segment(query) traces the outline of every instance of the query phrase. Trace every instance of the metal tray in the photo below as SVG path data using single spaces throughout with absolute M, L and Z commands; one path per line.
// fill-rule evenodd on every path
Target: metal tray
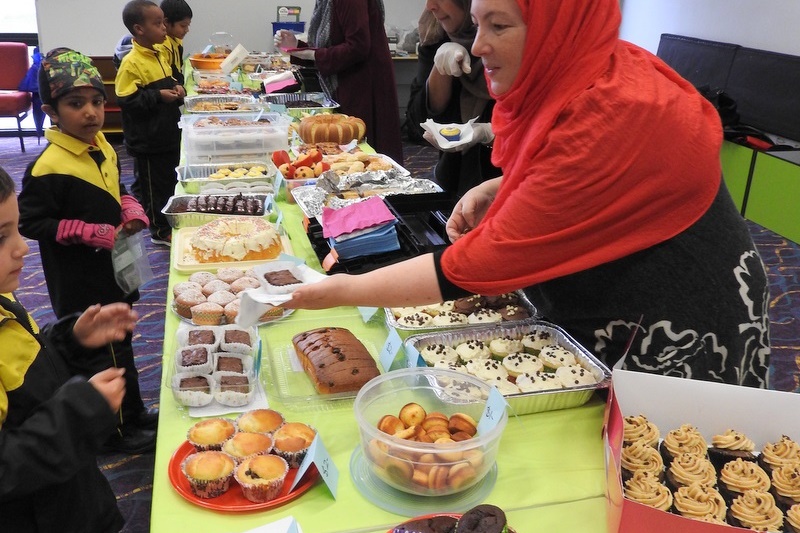
M 207 114 L 220 114 L 250 112 L 258 112 L 260 109 L 255 99 L 250 95 L 202 95 L 196 95 L 186 96 L 184 99 L 185 110 L 190 113 Z M 236 109 L 228 109 L 222 108 L 226 104 L 237 105 Z M 217 109 L 204 109 L 208 105 L 219 106 Z
M 390 308 L 384 308 L 387 325 L 400 331 L 406 332 L 421 333 L 439 331 L 446 331 L 456 329 L 481 327 L 484 325 L 468 324 L 458 324 L 442 326 L 423 326 L 419 327 L 407 326 L 400 324 Z M 522 290 L 515 293 L 519 298 L 519 305 L 527 310 L 530 316 L 527 320 L 538 317 L 537 309 Z M 519 320 L 517 321 L 507 321 L 499 323 L 495 323 L 496 326 L 515 325 L 525 320 Z
M 528 333 L 544 330 L 553 334 L 558 344 L 572 352 L 582 367 L 591 372 L 597 380 L 595 384 L 545 391 L 513 394 L 505 396 L 513 414 L 520 415 L 577 407 L 587 402 L 596 390 L 609 388 L 611 381 L 611 370 L 557 325 L 545 321 L 533 319 L 514 323 L 494 324 L 486 326 L 476 326 L 443 332 L 412 335 L 404 341 L 404 347 L 419 350 L 431 344 L 442 344 L 454 346 L 469 339 L 476 339 L 488 342 L 492 339 L 507 335 L 518 338 Z
M 199 226 L 218 218 L 223 218 L 229 216 L 244 216 L 271 217 L 274 211 L 273 196 L 269 194 L 240 193 L 244 199 L 252 198 L 261 201 L 264 208 L 262 212 L 251 215 L 241 214 L 228 214 L 204 212 L 192 211 L 186 211 L 185 206 L 188 201 L 197 195 L 176 195 L 171 197 L 162 211 L 171 227 L 176 230 L 185 227 Z M 215 196 L 235 196 L 238 194 L 212 194 Z
M 285 105 L 289 102 L 294 102 L 302 100 L 309 100 L 319 103 L 322 107 L 286 107 L 285 113 L 290 116 L 298 119 L 310 115 L 326 113 L 331 113 L 336 109 L 340 107 L 340 104 L 329 98 L 323 92 L 300 92 L 296 93 L 272 93 L 259 96 L 259 100 L 266 104 Z
M 178 179 L 186 193 L 193 194 L 208 193 L 210 188 L 222 191 L 239 192 L 230 190 L 234 184 L 239 189 L 251 189 L 251 193 L 274 194 L 278 191 L 280 184 L 277 180 L 277 169 L 271 161 L 255 160 L 248 161 L 238 161 L 182 165 L 176 168 Z M 242 176 L 219 178 L 209 177 L 223 168 L 232 169 L 240 168 L 249 169 L 253 167 L 262 167 L 266 169 L 261 175 L 253 177 Z

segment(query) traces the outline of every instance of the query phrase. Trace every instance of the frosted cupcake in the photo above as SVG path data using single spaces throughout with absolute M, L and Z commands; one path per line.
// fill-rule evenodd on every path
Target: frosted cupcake
M 486 308 L 482 308 L 468 315 L 467 318 L 469 324 L 480 324 L 497 323 L 502 321 L 502 315 L 494 310 Z
M 535 355 L 523 352 L 521 353 L 512 353 L 504 357 L 502 362 L 503 366 L 511 377 L 516 377 L 523 373 L 531 374 L 542 371 L 544 366 L 540 359 Z
M 522 392 L 538 392 L 550 390 L 563 389 L 563 385 L 560 380 L 555 375 L 542 372 L 537 372 L 532 374 L 524 373 L 517 376 L 515 382 Z
M 539 354 L 542 348 L 549 345 L 557 345 L 554 336 L 551 332 L 543 330 L 537 330 L 523 336 L 522 340 L 524 351 L 534 354 Z
M 769 475 L 776 468 L 786 465 L 800 463 L 800 445 L 784 434 L 777 442 L 771 443 L 767 443 L 762 449 L 761 453 L 758 458 L 758 463 Z
M 738 458 L 748 461 L 756 462 L 756 455 L 754 454 L 755 446 L 754 442 L 741 432 L 729 429 L 722 433 L 712 436 L 711 441 L 711 445 L 708 449 L 709 458 L 717 469 L 721 469 L 725 463 Z
M 458 361 L 459 357 L 455 349 L 444 344 L 438 343 L 425 346 L 419 350 L 421 356 L 429 366 L 431 366 L 438 361 L 445 361 L 455 363 Z
M 188 481 L 191 492 L 198 497 L 206 499 L 218 497 L 228 491 L 230 487 L 230 482 L 234 472 L 235 464 L 234 460 L 226 454 L 219 451 L 204 451 L 191 454 L 185 458 L 181 464 L 181 471 Z
M 273 500 L 280 494 L 290 467 L 283 458 L 275 455 L 267 455 L 259 455 L 246 459 L 235 469 L 234 476 L 241 487 L 243 495 L 247 500 L 257 503 Z
M 771 478 L 771 491 L 779 508 L 785 512 L 791 507 L 800 504 L 800 464 L 796 465 L 786 465 L 773 470 Z
M 703 520 L 710 516 L 718 521 L 712 523 L 724 523 L 727 510 L 727 506 L 724 500 L 717 490 L 711 487 L 696 483 L 688 486 L 681 487 L 674 492 L 674 506 L 676 513 L 684 517 L 699 520 Z
M 773 497 L 770 493 L 753 490 L 748 490 L 735 498 L 731 504 L 727 514 L 727 521 L 731 526 L 761 531 L 781 532 L 783 525 L 783 513 L 776 506 Z
M 489 348 L 492 354 L 492 356 L 498 360 L 502 361 L 503 358 L 512 353 L 517 353 L 523 351 L 522 341 L 520 339 L 516 339 L 508 335 L 506 335 L 501 337 L 492 339 L 489 343 Z
M 763 469 L 755 463 L 741 459 L 736 459 L 725 464 L 719 473 L 719 489 L 726 501 L 731 502 L 739 495 L 744 493 L 749 490 L 756 490 L 762 492 L 766 492 L 770 490 L 771 484 L 769 477 Z
M 673 506 L 673 497 L 668 488 L 658 481 L 658 479 L 649 472 L 642 471 L 636 473 L 633 477 L 625 481 L 624 488 L 625 497 L 631 500 L 660 510 L 667 511 Z
M 709 460 L 702 456 L 689 453 L 684 453 L 674 458 L 667 469 L 665 476 L 666 476 L 667 486 L 674 491 L 681 487 L 697 484 L 706 487 L 712 487 L 716 486 L 717 480 L 716 470 Z
M 664 467 L 663 460 L 658 452 L 652 447 L 648 445 L 642 440 L 638 440 L 623 448 L 621 454 L 621 466 L 622 478 L 624 481 L 631 478 L 638 472 L 647 472 L 653 475 L 659 482 L 663 481 L 664 474 L 663 471 Z
M 223 443 L 235 433 L 235 427 L 233 422 L 228 419 L 222 418 L 213 418 L 211 419 L 201 420 L 190 427 L 187 433 L 187 439 L 197 451 L 221 450 Z
M 433 326 L 442 327 L 467 324 L 468 323 L 467 316 L 462 314 L 451 311 L 441 311 L 434 316 L 433 317 L 431 322 Z
M 467 371 L 471 374 L 491 384 L 497 381 L 507 381 L 508 373 L 501 363 L 492 359 L 488 359 L 484 360 L 475 360 L 471 361 L 466 364 Z
M 657 426 L 646 418 L 644 415 L 637 415 L 633 416 L 626 416 L 623 420 L 623 446 L 629 445 L 638 440 L 643 440 L 647 445 L 657 448 L 660 437 L 660 432 Z
M 577 361 L 574 354 L 568 350 L 556 344 L 552 344 L 542 347 L 538 355 L 547 369 L 554 370 L 560 367 L 576 365 Z
M 455 348 L 460 360 L 464 363 L 477 359 L 489 359 L 491 355 L 491 352 L 488 347 L 483 341 L 475 339 L 471 339 L 458 344 Z
M 796 504 L 791 507 L 786 513 L 785 517 L 786 519 L 784 525 L 784 533 L 800 533 L 800 504 Z
M 555 376 L 560 379 L 565 388 L 589 385 L 593 385 L 597 383 L 595 376 L 588 370 L 578 365 L 569 365 L 557 368 L 555 372 Z
M 430 326 L 434 318 L 423 312 L 415 312 L 410 314 L 404 315 L 397 319 L 398 324 L 405 327 L 414 327 L 416 328 Z
M 683 453 L 691 453 L 705 457 L 707 454 L 707 445 L 705 440 L 696 427 L 689 424 L 685 424 L 677 428 L 672 430 L 667 433 L 659 448 L 665 465 L 669 465 L 673 458 Z
M 454 127 L 444 127 L 439 130 L 440 135 L 449 141 L 458 141 L 461 137 L 461 132 L 460 128 Z

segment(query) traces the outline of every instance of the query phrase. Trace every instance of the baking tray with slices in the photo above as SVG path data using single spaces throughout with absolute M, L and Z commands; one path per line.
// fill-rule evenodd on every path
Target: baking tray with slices
M 187 194 L 195 194 L 217 192 L 244 192 L 275 195 L 280 187 L 280 175 L 272 162 L 264 160 L 232 160 L 223 162 L 211 163 L 201 163 L 182 165 L 176 168 L 179 183 Z
M 520 415 L 577 407 L 586 403 L 597 390 L 610 388 L 611 382 L 611 372 L 608 367 L 560 327 L 547 321 L 533 319 L 520 322 L 493 324 L 440 332 L 411 335 L 404 342 L 404 347 L 418 352 L 426 346 L 437 344 L 455 346 L 468 340 L 475 339 L 488 343 L 493 339 L 505 336 L 517 338 L 536 331 L 544 331 L 549 333 L 554 341 L 574 354 L 578 363 L 595 377 L 596 383 L 565 388 L 542 391 L 511 394 L 505 396 L 513 414 Z
M 162 211 L 171 227 L 177 229 L 202 225 L 220 217 L 237 216 L 250 216 L 275 218 L 276 212 L 272 194 L 257 194 L 241 193 L 194 195 L 175 195 L 170 198 Z M 218 212 L 205 210 L 210 202 L 217 203 L 223 199 L 227 205 L 246 206 L 261 206 L 252 212 Z M 208 196 L 204 200 L 203 196 Z M 201 205 L 196 205 L 199 201 Z
M 448 193 L 432 193 L 428 194 L 387 196 L 384 200 L 391 211 L 398 218 L 397 230 L 400 250 L 348 259 L 341 259 L 330 268 L 329 273 L 362 273 L 442 248 L 448 244 L 445 229 L 446 222 L 455 201 Z M 321 263 L 330 252 L 329 240 L 323 236 L 322 227 L 317 218 L 310 218 L 307 231 L 312 248 Z

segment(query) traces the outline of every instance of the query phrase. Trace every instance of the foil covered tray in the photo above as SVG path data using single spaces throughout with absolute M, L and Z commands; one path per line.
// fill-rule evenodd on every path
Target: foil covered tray
M 555 342 L 574 354 L 578 363 L 595 377 L 596 383 L 559 389 L 506 395 L 505 397 L 513 414 L 520 415 L 577 407 L 586 403 L 597 390 L 609 388 L 611 381 L 611 373 L 610 369 L 556 324 L 534 319 L 517 323 L 495 324 L 466 328 L 444 332 L 418 334 L 408 337 L 404 342 L 404 349 L 419 351 L 428 345 L 441 344 L 453 346 L 471 339 L 481 340 L 487 343 L 493 339 L 507 335 L 518 338 L 535 331 L 544 331 L 550 333 Z

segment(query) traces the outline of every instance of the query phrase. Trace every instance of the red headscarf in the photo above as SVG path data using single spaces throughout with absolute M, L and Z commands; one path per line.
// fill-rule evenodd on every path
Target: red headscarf
M 445 252 L 441 265 L 448 280 L 475 293 L 491 294 L 520 288 L 606 263 L 665 241 L 687 228 L 707 210 L 719 188 L 721 127 L 716 111 L 693 87 L 652 54 L 617 38 L 621 18 L 617 0 L 517 0 L 528 30 L 520 72 L 509 90 L 496 98 L 492 124 L 496 136 L 492 162 L 503 169 L 502 186 L 483 223 Z

